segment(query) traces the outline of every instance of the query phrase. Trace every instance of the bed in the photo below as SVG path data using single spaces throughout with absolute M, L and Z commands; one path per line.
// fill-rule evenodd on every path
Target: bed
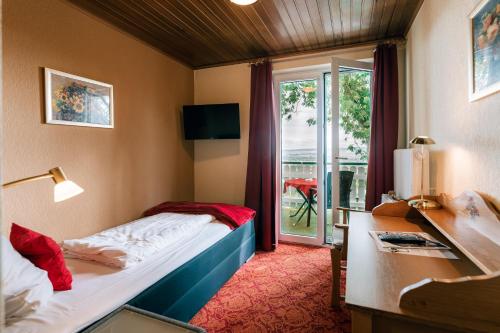
M 75 259 L 67 259 L 67 265 L 73 274 L 73 289 L 65 292 L 56 292 L 47 305 L 22 320 L 6 328 L 6 333 L 31 333 L 78 332 L 122 305 L 127 303 L 143 309 L 183 321 L 188 321 L 255 252 L 255 243 L 254 224 L 251 220 L 233 231 L 225 224 L 216 221 L 206 225 L 202 232 L 173 251 L 161 251 L 142 263 L 124 270 L 112 268 L 96 263 Z

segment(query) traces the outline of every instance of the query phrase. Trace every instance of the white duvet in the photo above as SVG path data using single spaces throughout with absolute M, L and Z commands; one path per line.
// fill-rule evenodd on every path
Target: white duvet
M 68 240 L 63 241 L 63 248 L 67 257 L 96 261 L 114 267 L 127 268 L 146 259 L 157 252 L 172 248 L 197 235 L 205 225 L 213 221 L 214 217 L 210 215 L 192 215 L 172 213 L 162 213 L 139 219 L 132 222 L 109 229 L 85 238 Z

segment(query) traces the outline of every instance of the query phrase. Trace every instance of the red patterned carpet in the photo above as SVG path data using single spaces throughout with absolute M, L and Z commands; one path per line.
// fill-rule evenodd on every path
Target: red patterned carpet
M 298 332 L 302 333 L 311 332 L 350 332 L 350 316 L 346 309 L 334 310 L 330 307 L 331 287 L 331 265 L 329 249 L 285 244 L 280 244 L 275 252 L 267 253 L 259 253 L 249 262 L 242 267 L 192 320 L 192 324 L 205 328 L 209 333 L 230 332 L 260 333 L 267 332 Z

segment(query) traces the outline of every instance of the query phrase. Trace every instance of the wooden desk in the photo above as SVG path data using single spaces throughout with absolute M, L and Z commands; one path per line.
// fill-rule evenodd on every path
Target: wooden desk
M 409 207 L 404 201 L 382 204 L 369 213 L 351 213 L 348 243 L 346 294 L 346 303 L 352 312 L 352 332 L 428 333 L 447 332 L 500 332 L 500 215 L 478 192 L 466 191 L 453 200 L 441 195 L 440 202 L 444 208 L 436 211 L 418 211 Z M 379 251 L 369 233 L 373 230 L 384 231 L 425 231 L 448 245 L 459 259 L 442 259 Z
M 423 219 L 415 219 L 411 220 L 399 217 L 375 216 L 369 213 L 358 213 L 352 212 L 350 218 L 347 274 L 346 303 L 352 312 L 352 333 L 365 332 L 406 332 L 453 332 L 467 331 L 430 318 L 426 315 L 403 309 L 399 307 L 399 298 L 401 290 L 407 286 L 427 278 L 458 278 L 463 276 L 480 275 L 484 273 L 442 235 L 427 222 Z M 406 254 L 382 252 L 378 250 L 374 241 L 368 232 L 373 230 L 386 231 L 421 231 L 426 232 L 450 246 L 452 250 L 460 259 L 454 260 L 410 255 Z

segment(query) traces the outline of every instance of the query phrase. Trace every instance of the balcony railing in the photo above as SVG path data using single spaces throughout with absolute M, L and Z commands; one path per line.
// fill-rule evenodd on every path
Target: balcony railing
M 367 168 L 367 162 L 340 162 L 339 165 L 340 170 L 353 171 L 354 175 L 353 182 L 351 186 L 350 201 L 351 208 L 360 209 L 364 209 L 366 192 Z M 282 173 L 283 183 L 286 179 L 297 178 L 317 178 L 317 164 L 314 162 L 306 162 L 296 161 L 292 162 L 288 161 L 284 161 L 282 164 Z M 282 206 L 289 207 L 295 208 L 302 203 L 303 200 L 295 190 L 289 189 L 282 197 Z M 327 166 L 327 172 L 331 172 L 331 165 L 330 162 Z

